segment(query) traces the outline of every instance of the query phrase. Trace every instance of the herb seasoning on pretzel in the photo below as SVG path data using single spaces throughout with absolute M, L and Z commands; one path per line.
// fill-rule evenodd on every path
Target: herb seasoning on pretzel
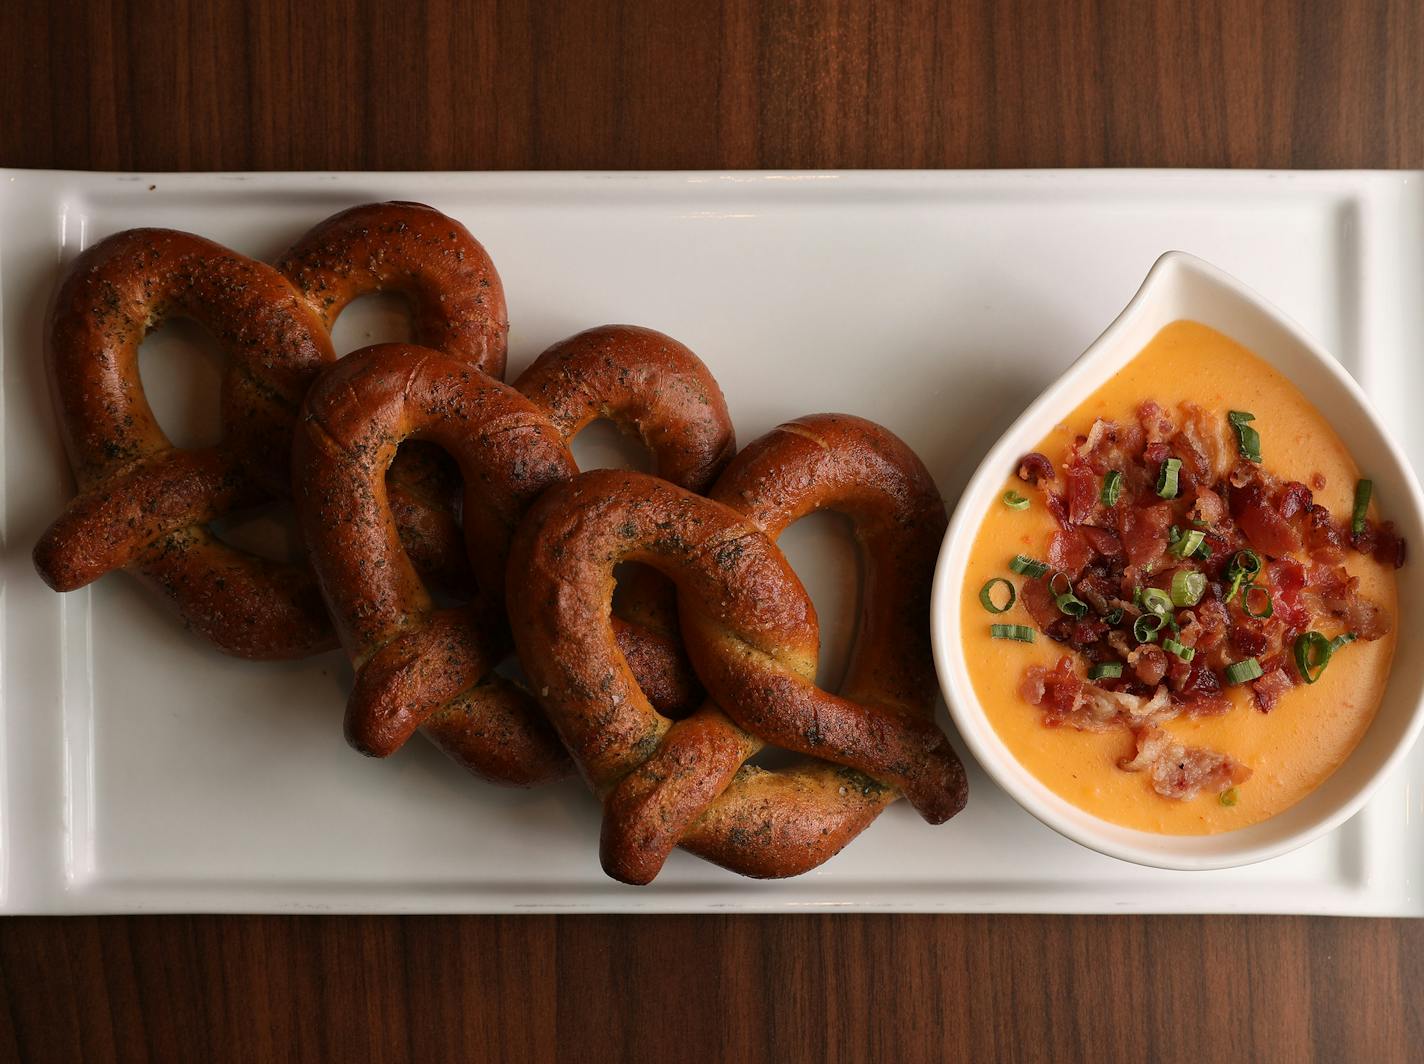
M 594 471 L 545 491 L 523 520 L 510 557 L 509 613 L 522 664 L 562 738 L 604 805 L 603 864 L 611 876 L 633 884 L 651 881 L 675 845 L 735 871 L 760 878 L 796 875 L 824 862 L 864 829 L 898 793 L 905 793 L 928 821 L 940 823 L 963 808 L 966 790 L 963 768 L 933 718 L 933 675 L 928 653 L 926 593 L 945 519 L 942 501 L 919 460 L 890 433 L 859 419 L 825 415 L 785 425 L 738 455 L 707 500 L 634 472 Z M 787 524 L 820 507 L 850 515 L 869 558 L 865 624 L 840 697 L 814 685 L 819 632 L 813 605 L 773 540 Z M 655 711 L 620 653 L 608 619 L 615 566 L 630 559 L 655 567 L 675 580 L 687 649 L 713 700 L 686 720 L 673 722 Z M 768 741 L 808 756 L 789 769 L 771 772 L 745 763 Z

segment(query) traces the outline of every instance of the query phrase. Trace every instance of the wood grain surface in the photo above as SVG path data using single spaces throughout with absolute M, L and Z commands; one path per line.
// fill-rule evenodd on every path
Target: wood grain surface
M 1419 3 L 1151 2 L 1144 0 L 774 3 L 730 1 L 453 5 L 243 2 L 130 3 L 11 0 L 0 4 L 0 166 L 139 170 L 1109 166 L 1424 167 L 1424 11 Z M 35 1061 L 872 1060 L 1390 1061 L 1424 1057 L 1424 922 L 1279 918 L 839 917 L 312 918 L 194 917 L 0 920 L 0 1059 Z

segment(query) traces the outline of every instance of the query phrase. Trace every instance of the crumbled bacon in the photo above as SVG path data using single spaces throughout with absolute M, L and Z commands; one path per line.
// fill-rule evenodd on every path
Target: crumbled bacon
M 1079 530 L 1097 555 L 1107 558 L 1119 558 L 1123 556 L 1124 550 L 1121 540 L 1117 534 L 1111 530 L 1090 525 L 1084 525 Z
M 1155 686 L 1160 683 L 1167 673 L 1168 662 L 1166 653 L 1159 647 L 1154 644 L 1142 644 L 1128 654 L 1128 663 L 1139 681 L 1149 686 Z
M 1219 524 L 1227 515 L 1227 508 L 1220 495 L 1208 487 L 1199 487 L 1190 514 L 1191 520 L 1204 526 L 1213 527 Z
M 1135 757 L 1119 761 L 1119 767 L 1126 771 L 1150 771 L 1154 791 L 1164 797 L 1185 801 L 1193 799 L 1204 790 L 1210 793 L 1220 793 L 1251 778 L 1252 770 L 1229 756 L 1204 748 L 1186 746 L 1162 728 L 1153 726 L 1141 729 L 1137 734 Z
M 1039 452 L 1029 452 L 1021 461 L 1018 471 L 1018 475 L 1020 479 L 1036 487 L 1043 482 L 1054 480 L 1056 475 L 1051 459 Z
M 1022 582 L 1020 593 L 1020 599 L 1037 626 L 1044 630 L 1064 617 L 1057 608 L 1055 599 L 1048 585 L 1048 577 L 1036 579 L 1027 579 Z
M 1141 566 L 1156 560 L 1168 546 L 1168 530 L 1172 522 L 1171 507 L 1165 504 L 1133 508 L 1126 513 L 1121 530 L 1121 537 L 1129 565 Z
M 1069 519 L 1074 525 L 1083 525 L 1092 520 L 1098 507 L 1100 495 L 1097 475 L 1088 467 L 1079 463 L 1066 467 L 1067 498 Z
M 1284 668 L 1278 667 L 1254 681 L 1251 685 L 1256 706 L 1263 713 L 1269 713 L 1277 703 L 1280 697 L 1294 686 L 1294 680 Z
M 1093 559 L 1096 554 L 1079 527 L 1055 532 L 1050 539 L 1047 561 L 1052 569 L 1065 573 L 1072 579 L 1076 579 Z
M 1301 538 L 1295 529 L 1277 510 L 1260 480 L 1252 480 L 1233 490 L 1230 495 L 1230 509 L 1235 522 L 1255 549 L 1268 556 L 1279 557 L 1300 550 Z

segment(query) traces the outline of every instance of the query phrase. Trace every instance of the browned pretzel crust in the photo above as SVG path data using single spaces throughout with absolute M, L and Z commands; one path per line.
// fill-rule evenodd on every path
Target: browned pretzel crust
M 296 506 L 316 571 L 343 645 L 358 671 L 345 716 L 348 740 L 363 753 L 386 757 L 422 725 L 441 745 L 447 728 L 472 732 L 478 740 L 461 744 L 460 760 L 477 773 L 499 782 L 528 785 L 566 773 L 569 761 L 535 703 L 493 670 L 508 649 L 500 616 L 509 538 L 523 508 L 545 487 L 574 473 L 572 458 L 543 414 L 517 392 L 451 356 L 409 345 L 384 344 L 349 355 L 319 379 L 307 396 L 292 456 Z M 400 540 L 388 503 L 386 473 L 400 443 L 414 439 L 437 444 L 454 457 L 464 478 L 464 533 L 481 596 L 470 606 L 437 610 Z
M 320 320 L 276 270 L 197 236 L 162 229 L 137 229 L 114 235 L 84 252 L 71 267 L 51 309 L 45 347 L 51 391 L 80 493 L 41 538 L 33 554 L 38 573 L 57 591 L 74 590 L 115 569 L 128 568 L 162 591 L 187 625 L 227 652 L 249 658 L 298 658 L 335 643 L 315 583 L 305 567 L 275 563 L 222 543 L 204 527 L 214 517 L 276 497 L 285 491 L 292 420 L 308 380 L 333 356 Z M 190 317 L 212 333 L 229 358 L 222 394 L 223 439 L 216 446 L 192 450 L 175 448 L 158 426 L 138 378 L 138 349 L 145 335 L 165 318 Z
M 418 203 L 394 201 L 356 206 L 332 216 L 313 227 L 278 260 L 277 267 L 303 295 L 329 331 L 344 308 L 355 298 L 377 291 L 397 292 L 407 299 L 412 313 L 412 342 L 459 359 L 498 379 L 504 374 L 509 323 L 503 288 L 490 256 L 463 225 L 431 207 Z
M 713 494 L 738 502 L 752 519 L 637 473 L 592 472 L 547 491 L 526 515 L 511 554 L 510 618 L 525 670 L 582 771 L 605 801 L 604 865 L 611 875 L 629 882 L 649 882 L 675 844 L 744 874 L 768 877 L 801 873 L 839 852 L 900 790 L 930 822 L 942 822 L 964 806 L 963 768 L 933 720 L 933 686 L 927 648 L 927 583 L 945 521 L 942 503 L 920 462 L 891 434 L 859 419 L 824 416 L 790 424 L 748 448 L 731 466 Z M 852 658 L 844 697 L 831 695 L 814 686 L 818 631 L 810 600 L 771 539 L 790 521 L 824 506 L 850 515 L 868 558 L 865 629 Z M 686 720 L 673 724 L 653 710 L 617 649 L 608 619 L 614 566 L 628 559 L 654 566 L 677 582 L 685 637 L 699 674 L 716 701 Z M 766 741 L 815 757 L 786 771 L 769 772 L 744 764 Z

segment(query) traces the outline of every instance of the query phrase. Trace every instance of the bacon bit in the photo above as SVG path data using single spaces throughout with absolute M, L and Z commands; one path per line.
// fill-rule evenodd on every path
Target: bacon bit
M 1160 683 L 1166 674 L 1168 666 L 1167 655 L 1161 648 L 1153 644 L 1143 644 L 1130 652 L 1127 659 L 1138 680 L 1147 686 L 1154 686 Z
M 1046 506 L 1061 528 L 1068 529 L 1073 525 L 1070 520 L 1068 507 L 1062 495 L 1053 491 L 1046 491 L 1044 497 Z
M 1066 655 L 1059 659 L 1054 669 L 1044 675 L 1045 695 L 1039 704 L 1046 707 L 1043 722 L 1046 726 L 1055 727 L 1072 717 L 1079 706 L 1082 694 L 1083 682 L 1074 672 L 1072 658 Z
M 1339 561 L 1345 546 L 1345 535 L 1336 524 L 1328 510 L 1324 506 L 1312 505 L 1307 508 L 1305 518 L 1306 527 L 1305 544 L 1312 557 L 1322 561 Z
M 1397 532 L 1393 523 L 1386 520 L 1376 531 L 1376 542 L 1372 554 L 1378 563 L 1398 569 L 1406 563 L 1406 542 Z
M 1080 529 L 1056 531 L 1051 537 L 1047 556 L 1049 567 L 1067 574 L 1071 579 L 1075 579 L 1094 558 L 1094 551 Z
M 1153 726 L 1141 729 L 1137 734 L 1135 758 L 1119 760 L 1119 767 L 1126 771 L 1150 771 L 1154 791 L 1164 797 L 1185 801 L 1194 798 L 1205 789 L 1209 793 L 1220 793 L 1251 778 L 1252 770 L 1229 756 L 1205 748 L 1185 746 L 1162 728 Z
M 1307 486 L 1298 482 L 1287 482 L 1280 491 L 1276 504 L 1279 515 L 1284 519 L 1289 520 L 1298 514 L 1307 510 L 1313 505 L 1313 494 Z
M 1058 611 L 1054 597 L 1049 587 L 1047 577 L 1042 577 L 1037 579 L 1023 581 L 1020 591 L 1020 600 L 1038 627 L 1046 631 L 1050 626 L 1063 619 L 1063 615 Z
M 1324 475 L 1316 470 L 1311 477 L 1311 486 L 1317 492 L 1323 491 L 1327 486 L 1327 481 Z
M 1210 526 L 1217 526 L 1227 515 L 1227 507 L 1221 496 L 1209 488 L 1201 487 L 1198 491 L 1190 513 L 1191 520 Z
M 1175 432 L 1175 426 L 1171 418 L 1156 401 L 1147 400 L 1138 408 L 1138 418 L 1145 437 L 1145 443 L 1149 446 L 1163 443 L 1171 438 Z
M 1074 622 L 1067 641 L 1078 647 L 1086 647 L 1101 640 L 1107 634 L 1108 628 L 1107 623 L 1095 618 L 1085 618 Z
M 1074 465 L 1066 468 L 1068 510 L 1070 522 L 1075 525 L 1081 525 L 1092 519 L 1099 505 L 1100 493 L 1096 475 L 1085 465 Z
M 1376 640 L 1387 634 L 1391 628 L 1390 618 L 1379 605 L 1367 599 L 1353 598 L 1346 610 L 1343 617 L 1347 630 L 1354 632 L 1358 639 L 1368 641 Z
M 1252 684 L 1253 695 L 1258 710 L 1263 713 L 1269 713 L 1277 703 L 1280 697 L 1294 686 L 1294 680 L 1284 668 L 1277 667 L 1256 680 Z
M 1047 671 L 1042 665 L 1033 665 L 1026 670 L 1019 686 L 1019 694 L 1027 702 L 1036 706 L 1042 703 L 1045 696 L 1046 688 L 1045 679 Z
M 1184 416 L 1182 434 L 1190 441 L 1192 448 L 1206 459 L 1206 468 L 1202 483 L 1216 483 L 1226 476 L 1235 460 L 1236 452 L 1234 442 L 1228 439 L 1229 431 L 1223 419 L 1206 411 L 1196 403 L 1182 403 L 1180 409 Z
M 1167 532 L 1172 522 L 1171 506 L 1160 504 L 1131 509 L 1126 513 L 1121 530 L 1121 536 L 1128 563 L 1134 566 L 1141 566 L 1154 561 L 1164 552 L 1167 546 Z
M 1187 717 L 1196 718 L 1222 715 L 1234 709 L 1234 704 L 1231 699 L 1221 692 L 1190 691 L 1181 695 L 1183 711 Z
M 1051 459 L 1039 452 L 1029 452 L 1021 461 L 1018 471 L 1018 475 L 1020 479 L 1036 487 L 1040 486 L 1041 482 L 1054 480 L 1056 475 Z
M 1084 525 L 1080 530 L 1094 551 L 1101 557 L 1112 559 L 1122 558 L 1124 552 L 1122 542 L 1116 533 L 1110 530 L 1091 525 Z
M 1252 480 L 1231 493 L 1230 506 L 1232 516 L 1253 547 L 1272 558 L 1287 555 L 1302 548 L 1300 536 L 1272 505 L 1260 480 Z

